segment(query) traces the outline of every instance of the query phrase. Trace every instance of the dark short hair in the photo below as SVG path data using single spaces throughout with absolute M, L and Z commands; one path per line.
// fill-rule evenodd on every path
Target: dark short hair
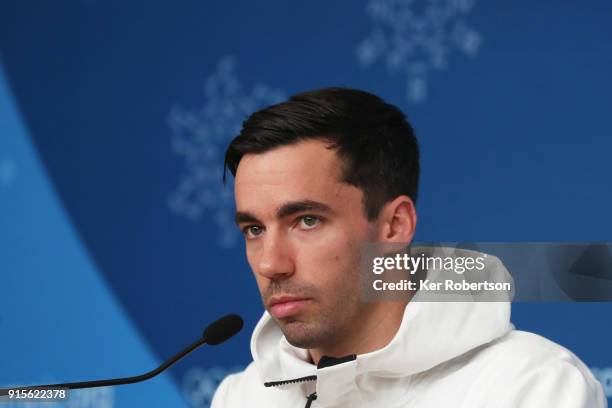
M 344 163 L 342 180 L 361 189 L 364 195 L 364 212 L 369 220 L 376 219 L 383 205 L 399 195 L 408 195 L 416 204 L 420 171 L 418 145 L 412 126 L 398 108 L 385 102 L 377 96 L 364 91 L 345 88 L 326 88 L 293 95 L 288 101 L 267 107 L 254 113 L 244 121 L 241 133 L 231 141 L 225 156 L 225 167 L 235 176 L 240 161 L 245 154 L 259 154 L 275 148 L 313 139 L 328 141 Z M 227 175 L 224 169 L 223 182 Z

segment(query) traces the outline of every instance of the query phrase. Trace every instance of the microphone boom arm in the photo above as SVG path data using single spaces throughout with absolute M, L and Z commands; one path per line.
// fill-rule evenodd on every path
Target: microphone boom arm
M 172 357 L 168 359 L 158 367 L 146 373 L 140 375 L 134 376 L 111 379 L 86 381 L 58 384 L 54 384 L 31 386 L 17 386 L 9 388 L 0 388 L 0 396 L 8 395 L 9 390 L 26 390 L 66 388 L 71 389 L 89 388 L 137 383 L 152 378 L 171 366 L 179 360 L 202 345 L 207 342 L 205 338 L 201 338 L 196 341 Z
M 135 376 L 111 379 L 76 382 L 30 386 L 18 386 L 6 388 L 0 388 L 0 397 L 8 395 L 10 390 L 25 390 L 27 391 L 41 389 L 75 389 L 101 387 L 135 383 L 149 379 L 157 375 L 202 345 L 206 343 L 213 346 L 222 343 L 240 331 L 243 326 L 243 320 L 239 315 L 231 314 L 223 317 L 210 324 L 204 331 L 202 336 L 196 341 L 167 360 L 157 368 L 146 373 Z

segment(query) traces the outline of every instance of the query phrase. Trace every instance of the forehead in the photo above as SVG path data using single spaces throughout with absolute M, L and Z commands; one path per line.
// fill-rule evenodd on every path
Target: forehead
M 342 169 L 342 162 L 333 149 L 329 149 L 324 141 L 314 140 L 310 140 L 287 146 L 282 146 L 260 154 L 247 154 L 241 160 L 237 170 L 235 182 L 236 209 L 253 211 L 260 209 L 272 210 L 271 206 L 280 205 L 285 202 L 308 199 L 324 202 L 329 202 L 342 197 L 351 189 L 358 189 L 341 181 Z

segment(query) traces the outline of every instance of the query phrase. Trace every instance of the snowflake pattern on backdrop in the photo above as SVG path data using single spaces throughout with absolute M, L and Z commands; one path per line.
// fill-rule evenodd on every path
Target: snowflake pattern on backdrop
M 201 108 L 189 111 L 179 107 L 172 108 L 168 121 L 172 131 L 171 145 L 173 152 L 184 159 L 185 170 L 176 188 L 169 196 L 169 207 L 173 213 L 183 215 L 193 221 L 198 221 L 205 215 L 210 216 L 218 229 L 217 243 L 222 247 L 229 248 L 236 243 L 239 235 L 233 223 L 234 211 L 232 176 L 228 177 L 228 183 L 224 187 L 222 181 L 224 153 L 229 141 L 239 133 L 243 120 L 254 111 L 285 99 L 284 92 L 272 89 L 264 84 L 256 84 L 249 93 L 244 93 L 235 73 L 237 63 L 235 58 L 227 56 L 220 61 L 216 71 L 204 83 L 205 104 Z
M 482 42 L 481 36 L 466 24 L 464 16 L 470 12 L 474 5 L 474 0 L 370 0 L 366 7 L 366 12 L 375 24 L 369 36 L 357 46 L 357 57 L 361 65 L 369 66 L 378 61 L 384 61 L 388 73 L 401 73 L 407 77 L 406 98 L 413 103 L 423 102 L 427 97 L 427 76 L 430 71 L 446 69 L 451 49 L 457 49 L 469 56 L 476 56 Z
M 591 367 L 591 371 L 595 377 L 599 380 L 603 387 L 604 393 L 607 398 L 612 398 L 612 367 L 607 367 L 601 368 Z
M 184 396 L 193 408 L 209 408 L 216 390 L 223 379 L 231 374 L 243 371 L 245 367 L 241 366 L 235 366 L 230 368 L 217 366 L 210 368 L 192 367 L 184 376 L 182 382 L 182 392 Z

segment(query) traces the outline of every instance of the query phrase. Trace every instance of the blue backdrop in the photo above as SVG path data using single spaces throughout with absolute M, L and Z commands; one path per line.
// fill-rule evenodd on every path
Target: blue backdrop
M 151 383 L 77 394 L 65 407 L 206 407 L 219 379 L 250 362 L 249 335 L 263 308 L 244 255 L 241 238 L 233 225 L 232 188 L 221 184 L 223 150 L 248 113 L 299 91 L 331 85 L 358 87 L 374 92 L 403 109 L 415 127 L 421 144 L 423 173 L 417 239 L 421 241 L 527 241 L 572 242 L 612 241 L 612 140 L 611 135 L 612 3 L 602 0 L 574 1 L 372 0 L 324 2 L 128 2 L 85 0 L 0 2 L 0 279 L 0 385 L 132 375 L 149 369 L 196 338 L 205 324 L 227 311 L 244 315 L 247 329 L 219 349 L 202 349 Z M 514 304 L 513 320 L 517 328 L 537 332 L 571 349 L 591 367 L 612 398 L 612 304 Z

